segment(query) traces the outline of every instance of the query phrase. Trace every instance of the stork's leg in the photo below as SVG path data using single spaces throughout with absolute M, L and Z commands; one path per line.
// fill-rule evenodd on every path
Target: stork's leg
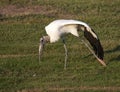
M 66 70 L 67 63 L 68 53 L 66 45 L 64 40 L 63 40 L 65 52 L 65 56 L 64 69 Z
M 86 42 L 82 39 L 81 38 L 82 43 L 86 44 L 85 45 L 94 56 L 103 66 L 107 66 L 106 65 L 103 60 L 99 59 L 93 51 Z

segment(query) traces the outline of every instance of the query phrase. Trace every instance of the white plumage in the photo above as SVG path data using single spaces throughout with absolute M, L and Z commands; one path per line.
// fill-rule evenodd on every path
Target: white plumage
M 51 43 L 54 42 L 58 41 L 63 34 L 66 33 L 70 33 L 74 35 L 75 36 L 79 37 L 79 35 L 77 31 L 77 27 L 78 25 L 82 25 L 86 27 L 89 32 L 96 38 L 97 38 L 96 34 L 93 32 L 92 32 L 90 27 L 85 23 L 81 21 L 73 20 L 56 20 L 52 22 L 47 26 L 45 28 L 46 32 L 50 37 L 50 41 Z
M 96 34 L 90 26 L 84 22 L 76 20 L 66 20 L 62 19 L 60 20 L 56 20 L 52 22 L 48 25 L 45 28 L 46 32 L 48 36 L 44 36 L 41 38 L 40 39 L 39 54 L 41 56 L 42 51 L 45 44 L 47 42 L 53 43 L 57 41 L 61 38 L 62 38 L 64 44 L 65 52 L 65 67 L 66 69 L 67 53 L 68 53 L 67 50 L 65 43 L 64 37 L 63 39 L 64 34 L 70 33 L 75 36 L 78 37 L 79 37 L 79 33 L 81 29 L 84 33 L 85 38 L 87 39 L 93 48 L 94 52 L 91 49 L 83 40 L 81 40 L 88 48 L 91 52 L 97 59 L 102 65 L 106 66 L 106 65 L 103 61 L 104 54 L 102 46 L 99 39 Z

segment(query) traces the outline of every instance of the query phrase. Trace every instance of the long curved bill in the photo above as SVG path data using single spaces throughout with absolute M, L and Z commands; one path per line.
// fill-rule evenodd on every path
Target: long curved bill
M 41 61 L 41 57 L 43 53 L 43 46 L 44 48 L 43 38 L 40 38 L 39 51 L 39 63 Z
M 106 67 L 106 65 L 104 61 L 98 58 L 92 50 L 88 45 L 87 42 L 86 44 L 84 40 L 81 41 L 85 44 L 86 48 L 87 46 L 89 50 L 95 57 L 102 65 Z

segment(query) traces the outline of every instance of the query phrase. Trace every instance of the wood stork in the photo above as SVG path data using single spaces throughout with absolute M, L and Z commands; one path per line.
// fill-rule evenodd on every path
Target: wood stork
M 84 22 L 76 20 L 68 20 L 63 19 L 59 20 L 56 20 L 52 22 L 48 25 L 45 28 L 45 30 L 47 34 L 47 36 L 44 36 L 40 38 L 39 53 L 39 59 L 40 61 L 40 57 L 41 57 L 44 45 L 48 42 L 53 43 L 57 41 L 61 38 L 64 44 L 65 52 L 65 62 L 64 67 L 66 70 L 67 54 L 68 54 L 66 45 L 65 43 L 64 34 L 70 33 L 75 36 L 80 38 L 79 35 L 80 30 L 84 32 L 84 36 L 89 42 L 93 48 L 93 50 L 91 49 L 85 41 L 81 39 L 81 40 L 88 48 L 91 52 L 103 66 L 107 66 L 106 65 L 103 60 L 104 55 L 103 48 L 97 35 L 96 34 L 90 26 Z

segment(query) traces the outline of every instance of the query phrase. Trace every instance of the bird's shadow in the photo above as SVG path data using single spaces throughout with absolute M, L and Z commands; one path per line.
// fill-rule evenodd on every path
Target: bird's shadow
M 108 50 L 107 50 L 103 53 L 108 54 L 118 52 L 120 52 L 120 45 L 116 46 L 115 48 Z M 116 61 L 120 61 L 120 54 L 116 55 L 116 57 L 112 58 L 111 58 L 107 64 L 109 64 L 111 62 Z M 93 55 L 91 54 L 88 55 L 83 58 L 87 58 Z
M 120 51 L 120 45 L 117 46 L 111 50 L 108 50 L 104 52 L 106 53 L 111 53 L 115 52 Z
M 105 51 L 106 54 L 118 52 L 120 52 L 120 45 L 119 45 L 114 48 L 110 50 Z M 117 55 L 113 58 L 110 59 L 108 63 L 109 64 L 111 62 L 116 61 L 120 61 L 120 54 Z
M 115 61 L 120 61 L 120 55 L 119 55 L 116 57 L 109 60 L 112 61 L 117 60 Z

